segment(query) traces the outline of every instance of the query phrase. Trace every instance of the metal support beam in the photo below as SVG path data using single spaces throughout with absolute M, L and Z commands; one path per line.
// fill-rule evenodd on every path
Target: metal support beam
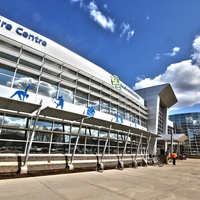
M 110 137 L 110 131 L 112 127 L 112 125 L 110 125 L 109 130 L 107 136 L 106 143 L 105 141 L 104 149 L 102 155 L 101 160 L 103 160 L 104 156 L 107 146 L 108 141 Z
M 98 154 L 97 157 L 97 168 L 96 166 L 97 170 L 97 171 L 102 172 L 103 172 L 104 168 L 104 165 L 102 159 L 103 161 L 104 156 L 107 146 L 108 141 L 110 137 L 110 131 L 112 127 L 112 125 L 110 125 L 107 136 L 106 143 L 105 141 L 104 149 L 102 153 L 101 159 L 100 160 Z
M 122 160 L 126 151 L 127 144 L 130 133 L 130 131 L 129 129 L 125 143 L 124 149 L 122 153 L 121 160 Z
M 123 158 L 126 151 L 127 144 L 130 133 L 130 129 L 129 129 L 125 143 L 123 151 L 121 156 L 121 160 L 118 156 L 118 163 L 117 168 L 120 169 L 124 169 L 124 167 Z
M 150 157 L 149 156 L 149 151 L 151 138 L 151 134 L 148 139 L 147 147 L 146 152 L 147 155 L 148 153 L 148 157 L 146 154 L 146 158 Z
M 151 134 L 148 139 L 147 147 L 146 150 L 145 155 L 143 159 L 144 162 L 147 167 L 148 165 L 148 159 L 149 155 L 148 157 L 149 153 L 149 149 L 151 137 Z
M 142 132 L 140 138 L 137 149 L 134 160 L 133 159 L 133 164 L 136 169 L 138 165 L 137 164 L 137 159 L 136 161 L 137 157 L 141 143 L 142 138 L 143 134 Z
M 36 129 L 37 124 L 39 117 L 42 105 L 42 99 L 40 102 L 40 106 L 37 112 L 35 121 L 34 126 L 33 128 L 31 137 L 28 145 L 28 149 L 27 149 L 25 158 L 24 163 L 24 165 L 20 167 L 20 172 L 21 174 L 26 173 L 27 173 L 28 169 L 27 164 L 26 166 L 29 157 L 30 151 L 32 144 Z
M 68 163 L 68 166 L 71 171 L 72 169 L 73 171 L 74 167 L 72 163 L 74 158 L 78 143 L 79 139 L 82 126 L 82 125 L 84 121 L 84 119 L 85 119 L 87 118 L 82 118 L 81 121 L 80 125 L 78 130 L 77 137 L 74 149 L 72 154 L 70 163 Z

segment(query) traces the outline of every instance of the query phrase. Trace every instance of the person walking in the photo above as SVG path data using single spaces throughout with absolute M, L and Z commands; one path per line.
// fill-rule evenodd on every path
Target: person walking
M 173 165 L 176 165 L 176 160 L 177 156 L 175 152 L 173 152 L 171 156 L 173 161 Z

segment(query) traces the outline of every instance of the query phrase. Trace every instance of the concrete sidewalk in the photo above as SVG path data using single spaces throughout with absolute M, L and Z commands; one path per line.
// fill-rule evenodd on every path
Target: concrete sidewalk
M 62 199 L 71 200 L 195 200 L 200 199 L 200 159 L 189 159 L 185 160 L 178 160 L 176 166 L 174 166 L 170 163 L 161 167 L 156 166 L 138 167 L 138 169 L 126 168 L 123 170 L 107 170 L 102 173 L 96 172 L 73 173 L 60 175 L 26 178 L 7 180 L 0 180 L 0 199 L 5 200 L 48 200 L 64 200 Z

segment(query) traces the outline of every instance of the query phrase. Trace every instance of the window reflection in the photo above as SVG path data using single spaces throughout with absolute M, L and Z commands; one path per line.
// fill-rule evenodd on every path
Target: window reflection
M 96 145 L 98 144 L 98 139 L 96 138 L 88 137 L 87 140 L 87 144 L 91 144 Z
M 9 70 L 9 67 L 4 65 L 0 64 L 0 69 L 1 67 L 0 74 L 0 85 L 8 86 L 10 87 L 12 83 L 12 78 L 14 75 L 14 69 L 10 68 Z
M 92 136 L 98 137 L 98 130 L 96 129 L 87 128 L 87 130 L 86 134 Z
M 64 145 L 62 144 L 52 144 L 51 149 L 51 153 L 64 153 Z
M 40 130 L 42 130 L 51 131 L 52 129 L 52 122 L 40 120 L 37 122 L 37 124 L 36 128 Z M 35 121 L 34 118 L 31 122 L 30 128 L 33 128 L 34 126 Z
M 88 154 L 96 154 L 98 149 L 98 147 L 94 145 L 88 145 L 87 144 L 85 153 Z
M 118 138 L 116 133 L 110 133 L 110 138 L 118 139 L 116 138 Z
M 80 125 L 62 124 L 62 123 L 43 120 L 39 120 L 37 124 L 37 128 L 33 140 L 33 142 L 30 153 L 35 154 L 58 154 L 60 153 L 69 154 L 73 153 Z M 6 153 L 15 152 L 24 152 L 25 147 L 27 138 L 32 131 L 31 130 L 26 134 L 25 130 L 20 130 L 20 128 L 25 128 L 26 126 L 27 118 L 13 116 L 6 116 L 4 120 L 3 115 L 0 115 L 0 121 L 1 119 L 4 126 L 14 126 L 15 123 L 16 128 L 6 128 L 0 129 L 0 140 L 7 140 L 6 147 L 3 143 L 0 147 L 0 152 Z M 95 129 L 90 127 L 82 127 L 80 131 L 80 135 L 75 154 L 99 154 L 103 153 L 107 139 L 108 135 L 108 130 Z M 124 148 L 127 137 L 127 133 L 120 133 L 110 131 L 108 141 L 105 152 L 107 154 L 113 154 L 122 153 Z M 139 141 L 140 137 L 133 135 L 128 136 L 128 141 L 125 153 L 130 154 L 135 152 L 137 148 L 135 142 Z M 142 138 L 142 147 L 146 148 L 147 144 L 147 138 Z M 30 127 L 33 128 L 35 120 L 30 121 Z M 17 141 L 15 140 L 25 141 L 19 145 L 20 147 L 17 146 Z M 196 145 L 194 138 L 194 133 L 193 135 L 194 145 Z M 198 139 L 198 136 L 195 137 Z M 60 133 L 63 132 L 63 134 Z
M 25 136 L 25 131 L 20 130 L 6 129 L 2 129 L 0 132 L 0 139 L 9 139 L 18 140 L 22 140 L 26 139 Z
M 36 142 L 34 142 L 33 141 L 32 146 L 30 150 L 30 153 L 46 154 L 50 153 L 49 152 L 49 143 L 45 143 L 39 142 L 41 143 L 37 142 L 39 143 Z
M 126 139 L 125 136 L 126 135 L 120 134 L 119 135 L 119 140 L 125 140 Z
M 64 141 L 64 135 L 62 134 L 53 133 L 53 135 L 52 142 L 63 143 Z
M 78 90 L 76 91 L 75 104 L 78 105 L 82 106 L 87 107 L 87 100 L 88 102 L 87 98 L 87 94 L 81 91 Z
M 102 137 L 107 137 L 108 133 L 107 131 L 100 130 L 99 136 Z
M 110 109 L 109 104 L 109 102 L 102 99 L 101 102 L 101 108 L 100 108 L 102 112 L 107 113 L 109 113 Z
M 64 87 L 60 87 L 59 90 L 59 96 L 63 96 L 63 97 L 65 101 L 65 102 L 72 103 L 73 103 L 74 99 L 74 89 L 72 88 L 70 88 L 66 86 Z
M 83 145 L 77 145 L 77 148 L 75 153 L 78 154 L 84 154 L 85 152 L 85 146 Z
M 18 88 L 16 89 L 25 90 L 29 84 L 30 86 L 28 90 L 28 92 L 35 93 L 36 93 L 37 88 L 38 84 L 38 76 L 28 73 L 30 72 L 25 72 L 21 70 L 18 69 L 14 79 L 13 86 L 13 88 Z
M 3 125 L 6 126 L 10 126 L 14 127 L 25 128 L 26 126 L 27 118 L 22 117 L 10 116 L 5 116 L 3 121 Z
M 63 127 L 61 123 L 54 123 L 54 127 L 53 131 L 56 131 L 63 132 Z
M 70 143 L 70 136 L 68 135 L 64 135 L 64 142 L 66 143 Z
M 64 132 L 66 133 L 70 133 L 71 131 L 71 126 L 69 125 L 64 125 Z
M 73 126 L 71 130 L 71 133 L 76 134 L 78 134 L 79 127 L 77 126 L 78 127 L 74 126 Z
M 36 132 L 34 136 L 34 139 L 32 140 L 37 141 L 50 142 L 51 134 L 47 133 L 40 132 Z
M 3 115 L 0 115 L 0 125 L 2 125 L 3 119 Z
M 115 116 L 117 113 L 117 105 L 111 104 L 111 113 L 110 114 Z
M 48 97 L 52 97 L 56 96 L 57 88 L 57 87 L 56 83 L 50 83 L 50 81 L 46 79 L 42 78 L 40 82 L 39 87 L 38 94 L 43 95 Z
M 77 136 L 71 136 L 71 144 L 75 144 L 77 139 Z
M 101 110 L 100 109 L 100 99 L 99 98 L 92 95 L 90 95 L 89 104 L 89 106 L 91 106 L 97 111 Z
M 12 141 L 0 141 L 0 153 L 24 153 L 26 143 L 24 142 L 18 141 L 20 142 Z

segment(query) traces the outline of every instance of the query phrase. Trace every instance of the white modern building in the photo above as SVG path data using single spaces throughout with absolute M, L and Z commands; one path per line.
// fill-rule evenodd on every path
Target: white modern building
M 10 20 L 0 16 L 0 172 L 12 172 L 20 170 L 42 170 L 68 168 L 95 167 L 103 161 L 105 167 L 112 167 L 121 163 L 128 166 L 135 160 L 140 160 L 150 154 L 155 154 L 157 147 L 157 138 L 161 134 L 167 134 L 167 128 L 168 110 L 177 100 L 170 84 L 166 84 L 134 91 L 126 85 L 120 81 L 120 77 L 110 74 L 102 68 L 92 63 L 49 39 Z

